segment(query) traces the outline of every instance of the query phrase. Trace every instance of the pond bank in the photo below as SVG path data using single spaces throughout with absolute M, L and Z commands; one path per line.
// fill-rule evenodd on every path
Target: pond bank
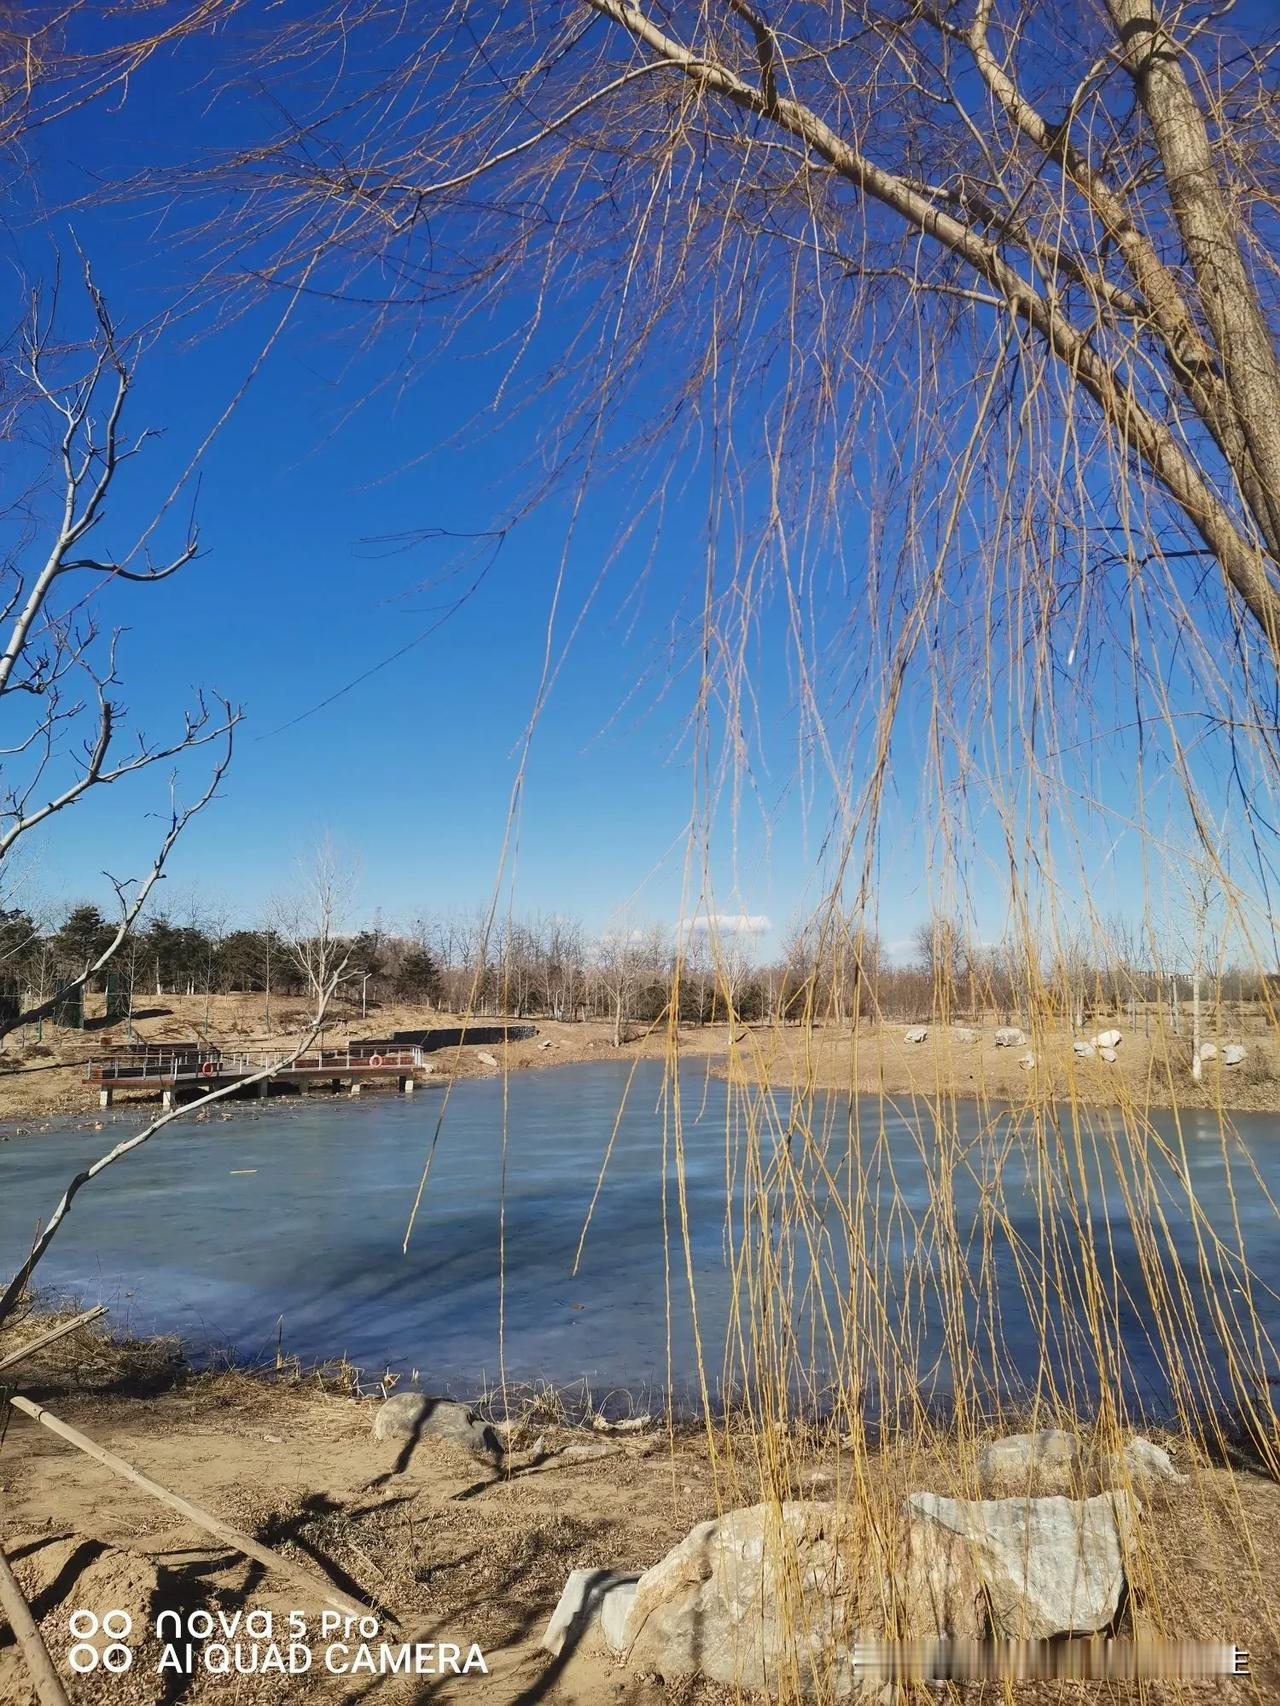
M 1270 1032 L 1256 1023 L 1243 1041 L 1249 1052 L 1238 1067 L 1207 1061 L 1201 1085 L 1191 1082 L 1186 1038 L 1117 1022 L 1123 1038 L 1114 1063 L 1074 1056 L 1070 1029 L 1054 1026 L 1036 1038 L 1034 1070 L 1020 1066 L 1027 1049 L 994 1047 L 995 1026 L 929 1026 L 923 1044 L 906 1043 L 907 1027 L 861 1020 L 855 1033 L 846 1027 L 758 1026 L 683 1026 L 674 1042 L 681 1062 L 725 1061 L 735 1080 L 788 1096 L 799 1090 L 832 1090 L 856 1094 L 1042 1104 L 1053 1100 L 1142 1111 L 1166 1108 L 1280 1112 L 1280 1064 Z M 94 1114 L 98 1093 L 83 1080 L 84 1061 L 127 1038 L 125 1023 L 103 1026 L 88 1033 L 46 1028 L 44 1041 L 12 1039 L 0 1063 L 0 1128 L 17 1123 L 27 1129 L 52 1114 Z M 615 1049 L 610 1024 L 536 1019 L 536 1034 L 482 1049 L 469 1043 L 432 1052 L 432 1075 L 441 1081 L 489 1076 L 496 1070 L 478 1057 L 492 1053 L 502 1072 L 518 1073 L 605 1060 L 667 1059 L 670 1045 L 665 1027 L 631 1026 L 628 1042 Z M 230 1051 L 285 1046 L 304 1015 L 286 1010 L 268 1035 L 263 1029 L 261 996 L 167 996 L 132 1028 L 136 1040 L 162 1043 L 206 1038 Z M 333 1047 L 405 1032 L 524 1024 L 524 1020 L 472 1019 L 405 1004 L 360 1016 L 343 1012 L 326 1028 L 325 1043 Z
M 539 1641 L 571 1569 L 647 1570 L 700 1523 L 724 1510 L 785 1498 L 852 1503 L 855 1493 L 893 1509 L 906 1487 L 958 1494 L 970 1484 L 954 1443 L 917 1438 L 896 1449 L 854 1452 L 852 1440 L 738 1424 L 716 1431 L 714 1455 L 704 1432 L 655 1426 L 599 1458 L 572 1449 L 612 1441 L 563 1426 L 549 1396 L 511 1419 L 512 1468 L 492 1469 L 443 1438 L 378 1442 L 371 1426 L 378 1407 L 318 1378 L 170 1370 L 148 1396 L 127 1395 L 126 1347 L 62 1341 L 24 1368 L 24 1386 L 57 1415 L 162 1484 L 371 1605 L 390 1639 L 480 1644 L 488 1671 L 432 1686 L 431 1699 L 449 1706 L 509 1706 L 524 1699 L 559 1706 L 726 1706 L 742 1696 L 723 1685 L 642 1675 L 590 1640 L 555 1662 Z M 42 1633 L 65 1675 L 69 1609 L 110 1593 L 121 1606 L 270 1612 L 283 1622 L 295 1608 L 317 1621 L 294 1585 L 257 1569 L 21 1417 L 14 1417 L 0 1440 L 6 1549 L 42 1619 Z M 1254 1652 L 1254 1681 L 1216 1685 L 1228 1706 L 1277 1697 L 1275 1638 L 1280 1612 L 1275 1536 L 1280 1532 L 1280 1488 L 1252 1470 L 1222 1468 L 1186 1440 L 1164 1438 L 1186 1480 L 1146 1492 L 1140 1532 L 1143 1615 L 1186 1638 L 1231 1641 Z M 307 1677 L 254 1677 L 251 1698 L 268 1706 L 303 1699 L 357 1701 L 365 1687 L 316 1668 Z M 173 1697 L 145 1642 L 122 1698 L 134 1706 L 157 1706 Z M 0 1636 L 0 1697 L 29 1706 L 18 1655 Z M 198 1672 L 178 1697 L 194 1706 L 226 1699 L 226 1678 Z M 1174 1702 L 1178 1686 L 1112 1684 L 1116 1702 Z M 393 1677 L 378 1683 L 374 1698 L 400 1706 L 421 1697 L 422 1683 Z M 1038 1703 L 1066 1697 L 1044 1685 L 1022 1684 L 1017 1698 Z M 156 1355 L 140 1352 L 143 1382 L 155 1379 Z M 31 1319 L 0 1346 L 35 1332 Z M 970 1463 L 982 1440 L 969 1440 L 963 1456 Z

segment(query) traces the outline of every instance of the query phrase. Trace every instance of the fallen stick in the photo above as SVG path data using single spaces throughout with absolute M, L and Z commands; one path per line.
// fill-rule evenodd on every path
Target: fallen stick
M 0 1605 L 26 1662 L 37 1697 L 42 1706 L 69 1706 L 68 1697 L 4 1552 L 0 1546 Z
M 12 1406 L 190 1521 L 264 1566 L 285 1576 L 310 1594 L 318 1594 L 326 1604 L 354 1617 L 371 1616 L 370 1608 L 349 1597 L 318 1576 L 313 1575 L 269 1548 L 155 1482 L 121 1458 L 102 1447 L 34 1402 L 20 1395 L 13 1395 L 9 1400 Z
M 97 1319 L 108 1312 L 106 1305 L 100 1305 L 68 1321 L 50 1329 L 0 1360 L 0 1372 L 12 1367 L 51 1343 Z

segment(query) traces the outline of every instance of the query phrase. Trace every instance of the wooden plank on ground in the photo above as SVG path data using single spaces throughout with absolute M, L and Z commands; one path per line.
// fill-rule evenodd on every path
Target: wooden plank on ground
M 0 1372 L 18 1364 L 39 1350 L 108 1313 L 107 1305 L 100 1305 L 43 1333 L 0 1360 Z
M 69 1706 L 68 1696 L 57 1672 L 4 1552 L 0 1544 L 0 1606 L 24 1658 L 41 1706 Z
M 371 1608 L 347 1596 L 325 1579 L 306 1570 L 208 1512 L 158 1484 L 114 1453 L 110 1452 L 39 1405 L 20 1395 L 10 1397 L 11 1406 L 190 1521 L 291 1582 L 327 1605 L 354 1616 L 369 1616 Z

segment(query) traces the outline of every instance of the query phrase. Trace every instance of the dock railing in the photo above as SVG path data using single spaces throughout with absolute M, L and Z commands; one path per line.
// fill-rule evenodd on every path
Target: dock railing
M 381 1048 L 356 1043 L 333 1049 L 311 1049 L 293 1059 L 288 1051 L 246 1051 L 228 1052 L 197 1047 L 181 1053 L 171 1044 L 157 1050 L 136 1049 L 128 1053 L 90 1060 L 85 1067 L 86 1080 L 100 1084 L 139 1082 L 164 1083 L 193 1082 L 203 1078 L 219 1080 L 247 1076 L 272 1067 L 288 1074 L 304 1073 L 340 1075 L 398 1070 L 411 1071 L 423 1065 L 423 1050 L 419 1047 Z

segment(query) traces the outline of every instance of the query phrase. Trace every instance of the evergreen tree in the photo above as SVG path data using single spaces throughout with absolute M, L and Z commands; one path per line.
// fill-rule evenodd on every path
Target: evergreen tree
M 53 938 L 53 947 L 60 963 L 75 974 L 79 974 L 99 957 L 111 943 L 116 933 L 115 927 L 105 920 L 96 906 L 83 902 L 71 910 Z

